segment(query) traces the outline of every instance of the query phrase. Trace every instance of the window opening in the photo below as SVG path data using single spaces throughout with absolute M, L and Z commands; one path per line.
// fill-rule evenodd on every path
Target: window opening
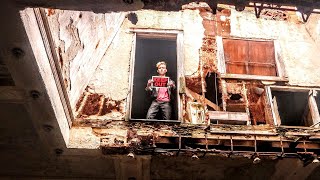
M 166 76 L 169 76 L 175 83 L 177 86 L 177 44 L 175 39 L 156 38 L 146 37 L 145 36 L 141 37 L 137 36 L 136 42 L 135 55 L 134 69 L 133 80 L 132 99 L 131 110 L 131 119 L 146 119 L 147 112 L 151 104 L 152 99 L 149 93 L 145 91 L 148 79 L 149 79 L 153 76 L 157 76 L 157 71 L 156 66 L 157 62 L 161 61 L 165 61 L 167 65 L 167 70 Z M 178 103 L 176 89 L 172 92 L 173 98 L 171 101 L 172 112 L 171 117 L 172 120 L 178 120 Z M 155 119 L 161 119 L 159 112 Z
M 218 105 L 219 107 L 222 102 L 222 94 L 223 93 L 219 92 L 219 88 L 220 84 L 217 78 L 217 74 L 215 73 L 209 73 L 206 77 L 205 79 L 206 83 L 206 88 L 205 97 L 212 102 L 213 102 L 217 105 Z M 212 107 L 208 106 L 208 110 L 215 110 Z
M 309 126 L 313 125 L 313 123 L 310 115 L 310 111 L 308 103 L 309 93 L 308 91 L 304 92 L 281 91 L 276 90 L 272 90 L 272 99 L 275 113 L 277 117 L 275 118 L 281 118 L 277 121 L 280 121 L 281 125 L 294 126 Z

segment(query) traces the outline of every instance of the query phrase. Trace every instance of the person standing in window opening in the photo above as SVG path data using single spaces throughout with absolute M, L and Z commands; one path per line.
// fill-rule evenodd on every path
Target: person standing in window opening
M 175 84 L 173 80 L 166 76 L 167 70 L 165 61 L 161 61 L 156 64 L 158 76 L 161 77 L 158 79 L 168 79 L 166 84 L 165 87 L 159 87 L 159 85 L 155 85 L 154 83 L 156 83 L 153 79 L 149 79 L 146 87 L 145 90 L 151 92 L 151 97 L 152 95 L 153 100 L 148 110 L 146 118 L 149 119 L 154 119 L 158 113 L 161 113 L 161 116 L 163 120 L 170 120 L 171 116 L 171 112 L 172 110 L 170 102 L 172 98 L 172 90 L 175 89 Z

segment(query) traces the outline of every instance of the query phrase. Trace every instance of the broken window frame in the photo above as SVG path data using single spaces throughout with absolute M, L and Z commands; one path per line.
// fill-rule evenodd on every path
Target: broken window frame
M 259 75 L 239 74 L 235 74 L 227 73 L 226 70 L 226 63 L 224 53 L 223 43 L 223 39 L 228 39 L 220 36 L 216 36 L 217 48 L 217 53 L 218 69 L 220 73 L 220 77 L 223 78 L 230 79 L 234 79 L 255 80 L 262 80 L 283 81 L 288 81 L 288 80 L 284 67 L 283 60 L 282 60 L 280 44 L 277 40 L 263 40 L 266 41 L 273 41 L 274 45 L 275 56 L 275 60 L 276 70 L 277 76 L 265 76 Z M 230 39 L 244 40 L 248 41 L 248 39 L 234 38 L 227 38 Z M 260 39 L 256 41 L 264 41 Z M 250 39 L 250 40 L 255 41 L 254 39 Z
M 317 96 L 317 93 L 320 89 L 316 88 L 311 88 L 295 87 L 275 86 L 270 85 L 272 86 L 265 86 L 268 104 L 271 106 L 271 112 L 273 120 L 274 126 L 279 126 L 289 128 L 293 128 L 297 126 L 293 126 L 281 125 L 281 120 L 280 118 L 278 109 L 273 102 L 272 94 L 272 90 L 282 91 L 297 92 L 308 92 L 309 94 L 308 105 L 311 115 L 313 123 L 310 127 L 318 128 L 320 123 L 320 117 L 318 105 L 317 105 L 315 97 Z M 305 126 L 298 126 L 302 128 Z
M 131 114 L 132 109 L 133 81 L 134 73 L 135 57 L 136 45 L 137 37 L 150 38 L 175 39 L 177 44 L 177 79 L 176 86 L 177 90 L 176 93 L 178 109 L 178 114 L 177 112 L 178 119 L 177 121 L 171 120 L 167 120 L 156 121 L 159 122 L 182 122 L 182 116 L 183 118 L 182 111 L 182 100 L 179 95 L 180 89 L 181 88 L 180 81 L 184 75 L 184 52 L 183 35 L 183 31 L 179 30 L 174 30 L 154 29 L 132 28 L 128 30 L 129 33 L 133 33 L 133 41 L 131 49 L 130 67 L 129 92 L 128 96 L 127 103 L 128 110 L 126 114 L 126 120 L 136 120 L 149 121 L 153 121 L 155 120 L 141 119 L 132 119 Z

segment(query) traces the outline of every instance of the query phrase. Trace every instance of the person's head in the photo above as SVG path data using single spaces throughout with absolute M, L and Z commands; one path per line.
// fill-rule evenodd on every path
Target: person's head
M 166 72 L 167 72 L 166 63 L 163 61 L 161 61 L 156 64 L 158 74 L 161 76 L 165 76 Z

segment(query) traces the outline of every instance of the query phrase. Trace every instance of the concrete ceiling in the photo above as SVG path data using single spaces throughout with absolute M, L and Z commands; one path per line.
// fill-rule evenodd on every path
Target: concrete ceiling
M 146 0 L 142 2 L 138 1 L 107 0 L 86 0 L 82 1 L 66 0 L 57 0 L 53 1 L 37 0 L 32 1 L 22 0 L 9 1 L 9 0 L 1 1 L 0 21 L 1 23 L 0 44 L 0 135 L 0 179 L 18 179 L 22 178 L 31 179 L 45 178 L 50 179 L 137 179 L 256 179 L 316 179 L 320 174 L 320 168 L 313 164 L 306 166 L 299 159 L 267 160 L 259 164 L 253 164 L 251 159 L 244 158 L 240 159 L 221 157 L 208 157 L 194 160 L 189 157 L 137 157 L 133 159 L 123 156 L 105 156 L 98 150 L 76 149 L 68 149 L 61 133 L 48 96 L 46 88 L 39 72 L 39 68 L 35 62 L 35 56 L 33 52 L 20 16 L 19 11 L 27 7 L 51 7 L 63 9 L 95 11 L 96 12 L 119 11 L 130 11 L 144 8 L 166 10 L 178 9 L 182 6 L 172 3 L 177 2 L 181 4 L 192 1 L 156 1 Z M 320 3 L 310 0 L 298 0 L 294 1 L 284 0 L 273 1 L 269 1 L 294 5 L 294 3 L 307 5 L 312 2 L 317 8 Z M 218 2 L 232 3 L 236 2 L 224 0 Z M 3 82 L 12 82 L 12 78 L 14 83 L 1 84 Z

